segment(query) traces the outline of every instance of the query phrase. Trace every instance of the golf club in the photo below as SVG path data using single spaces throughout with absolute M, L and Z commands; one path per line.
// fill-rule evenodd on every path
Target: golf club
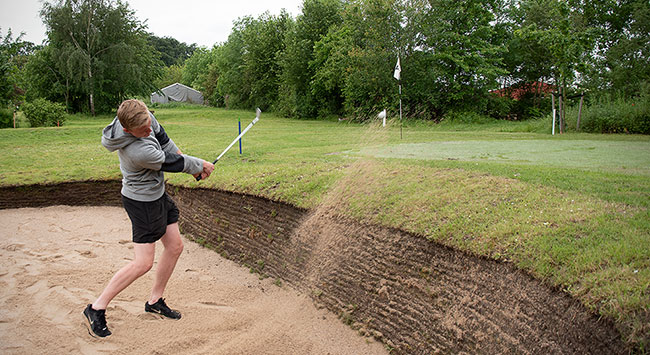
M 223 155 L 250 129 L 253 125 L 257 123 L 259 119 L 261 114 L 261 111 L 258 107 L 256 110 L 256 116 L 252 122 L 233 140 L 230 144 L 213 162 L 213 164 L 216 164 Z M 200 181 L 201 180 L 201 176 L 200 174 L 197 178 L 196 176 L 196 181 Z

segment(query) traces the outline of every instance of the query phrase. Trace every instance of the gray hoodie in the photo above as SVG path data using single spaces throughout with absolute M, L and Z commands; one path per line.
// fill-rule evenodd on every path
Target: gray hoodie
M 151 132 L 149 136 L 141 138 L 136 137 L 124 131 L 117 117 L 108 126 L 104 128 L 101 141 L 103 146 L 110 151 L 118 151 L 121 172 L 123 176 L 121 193 L 126 197 L 134 200 L 147 202 L 156 200 L 164 194 L 164 171 L 194 174 L 202 172 L 204 160 L 190 156 L 177 154 L 178 149 L 174 142 L 168 137 L 163 128 L 157 121 L 151 112 Z

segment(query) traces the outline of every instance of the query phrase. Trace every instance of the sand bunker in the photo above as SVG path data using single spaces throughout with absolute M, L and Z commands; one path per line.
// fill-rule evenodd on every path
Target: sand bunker
M 569 295 L 527 275 L 513 265 L 479 257 L 445 247 L 404 231 L 364 224 L 323 208 L 311 212 L 259 197 L 209 189 L 189 188 L 167 185 L 181 211 L 181 233 L 214 249 L 203 249 L 189 241 L 166 296 L 171 304 L 185 313 L 180 322 L 151 318 L 141 310 L 151 283 L 150 275 L 136 282 L 115 300 L 107 318 L 115 335 L 105 341 L 90 340 L 82 325 L 81 308 L 95 297 L 115 271 L 130 258 L 128 221 L 122 209 L 78 208 L 64 207 L 0 211 L 0 222 L 6 227 L 0 234 L 0 250 L 3 261 L 0 277 L 0 353 L 114 352 L 235 354 L 240 353 L 369 354 L 383 351 L 376 339 L 392 350 L 391 354 L 474 353 L 561 354 L 624 354 L 629 352 L 611 321 L 594 315 Z M 53 206 L 63 204 L 86 206 L 102 205 L 119 206 L 120 181 L 89 181 L 59 184 L 0 188 L 0 209 Z M 43 210 L 53 214 L 49 218 L 37 217 Z M 261 281 L 248 268 L 268 277 Z M 342 323 L 367 336 L 362 339 Z M 330 312 L 315 311 L 312 302 Z M 246 269 L 220 258 L 219 253 Z M 274 285 L 275 280 L 281 280 L 283 289 Z M 33 306 L 47 303 L 47 309 Z
M 133 252 L 130 240 L 130 224 L 124 210 L 118 207 L 55 207 L 0 210 L 0 259 L 0 354 L 72 353 L 239 354 L 382 354 L 386 352 L 382 343 L 360 336 L 328 311 L 316 309 L 311 299 L 285 286 L 278 287 L 273 277 L 260 280 L 258 275 L 188 240 L 165 296 L 169 304 L 183 312 L 183 318 L 178 321 L 162 319 L 144 312 L 143 306 L 148 296 L 153 276 L 153 271 L 136 281 L 112 302 L 107 313 L 107 319 L 113 335 L 105 339 L 91 338 L 83 324 L 82 311 L 85 305 L 93 300 L 116 271 L 131 259 Z

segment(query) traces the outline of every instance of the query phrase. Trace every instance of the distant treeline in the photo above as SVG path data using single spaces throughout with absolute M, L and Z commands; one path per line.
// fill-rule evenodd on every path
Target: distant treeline
M 392 116 L 398 114 L 398 81 L 392 76 L 399 55 L 401 66 L 402 101 L 404 116 L 437 121 L 464 113 L 471 113 L 498 118 L 521 119 L 539 116 L 551 110 L 547 91 L 562 92 L 563 103 L 573 103 L 569 98 L 586 91 L 588 101 L 604 96 L 633 99 L 650 93 L 650 5 L 649 1 L 515 0 L 304 0 L 301 13 L 294 19 L 286 12 L 241 18 L 235 22 L 228 40 L 209 49 L 181 43 L 171 38 L 158 38 L 147 33 L 144 26 L 125 3 L 93 0 L 72 0 L 54 5 L 45 3 L 41 14 L 48 29 L 48 40 L 45 46 L 31 51 L 16 70 L 25 75 L 11 83 L 23 91 L 26 98 L 41 97 L 64 103 L 73 111 L 110 110 L 125 97 L 148 94 L 155 89 L 179 81 L 200 90 L 211 105 L 235 108 L 273 110 L 288 117 L 306 118 L 342 116 L 363 120 L 386 108 Z M 10 35 L 5 38 L 5 45 L 25 42 L 13 41 Z M 11 59 L 18 55 L 1 54 Z

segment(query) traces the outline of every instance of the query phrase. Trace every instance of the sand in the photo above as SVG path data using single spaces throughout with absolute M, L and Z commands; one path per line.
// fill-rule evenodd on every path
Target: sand
M 90 337 L 83 321 L 82 312 L 85 306 L 93 301 L 116 271 L 131 260 L 133 254 L 129 219 L 122 208 L 53 206 L 45 208 L 28 208 L 0 210 L 0 258 L 0 354 L 65 353 L 168 354 L 386 354 L 385 346 L 369 338 L 364 338 L 345 325 L 334 315 L 316 307 L 309 297 L 271 279 L 260 280 L 258 275 L 188 240 L 184 240 L 185 248 L 168 286 L 165 297 L 169 305 L 183 313 L 182 320 L 168 320 L 144 311 L 144 303 L 148 297 L 154 274 L 153 270 L 136 281 L 112 301 L 107 310 L 107 321 L 113 335 L 103 339 Z M 163 249 L 159 243 L 157 253 Z

